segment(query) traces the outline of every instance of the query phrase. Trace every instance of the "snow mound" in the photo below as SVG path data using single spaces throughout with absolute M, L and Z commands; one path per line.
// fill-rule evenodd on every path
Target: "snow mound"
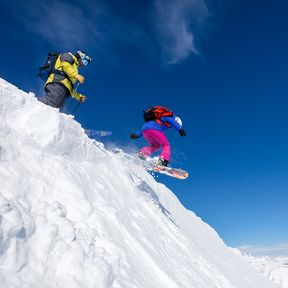
M 264 256 L 260 257 L 258 256 L 256 257 L 249 254 L 245 253 L 239 251 L 244 258 L 258 271 L 262 273 L 265 277 L 274 282 L 280 285 L 284 288 L 288 288 L 288 257 L 280 257 Z
M 185 209 L 172 192 L 163 185 L 156 182 L 153 177 L 122 154 L 116 155 L 106 150 L 102 144 L 88 138 L 79 124 L 73 118 L 41 103 L 31 93 L 27 94 L 0 78 L 0 278 L 1 288 L 47 288 L 51 287 L 88 288 L 159 288 L 274 288 L 278 287 L 251 268 L 248 263 L 233 253 L 223 242 L 214 230 L 193 213 Z

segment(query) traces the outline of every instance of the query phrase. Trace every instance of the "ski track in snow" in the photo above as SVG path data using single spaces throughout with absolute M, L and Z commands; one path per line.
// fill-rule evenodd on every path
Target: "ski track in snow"
M 0 198 L 0 278 L 1 288 L 48 288 L 52 287 L 87 288 L 219 288 L 274 288 L 281 287 L 267 280 L 226 246 L 215 231 L 192 212 L 184 208 L 173 193 L 162 184 L 158 182 L 140 166 L 125 157 L 125 153 L 114 154 L 104 148 L 102 144 L 87 137 L 83 128 L 71 116 L 60 113 L 55 109 L 38 102 L 32 93 L 26 93 L 0 78 L 0 179 L 1 183 Z

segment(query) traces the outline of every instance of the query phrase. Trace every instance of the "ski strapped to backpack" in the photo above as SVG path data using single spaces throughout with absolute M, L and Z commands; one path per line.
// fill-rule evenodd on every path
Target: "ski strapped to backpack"
M 61 54 L 62 53 L 54 52 L 49 52 L 47 56 L 46 60 L 43 65 L 43 66 L 39 68 L 38 76 L 43 80 L 46 82 L 50 74 L 57 74 L 62 76 L 68 79 L 71 83 L 73 87 L 73 85 L 71 81 L 65 72 L 57 69 L 55 69 L 55 64 L 57 60 L 57 59 Z
M 144 119 L 146 122 L 154 120 L 155 121 L 162 126 L 163 124 L 169 127 L 171 126 L 166 122 L 162 122 L 160 119 L 160 118 L 165 117 L 173 117 L 173 112 L 169 109 L 165 107 L 161 106 L 155 106 L 143 111 L 143 115 Z

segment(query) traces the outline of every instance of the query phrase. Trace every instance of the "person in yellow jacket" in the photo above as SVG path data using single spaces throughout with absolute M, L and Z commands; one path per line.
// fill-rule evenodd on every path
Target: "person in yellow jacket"
M 74 55 L 70 52 L 60 54 L 57 59 L 51 73 L 48 78 L 45 84 L 45 88 L 46 96 L 39 98 L 39 101 L 43 102 L 43 103 L 56 108 L 63 109 L 64 106 L 67 99 L 70 95 L 76 99 L 80 102 L 84 102 L 86 100 L 86 96 L 83 95 L 74 90 L 74 84 L 78 81 L 83 85 L 85 78 L 78 73 L 78 67 L 86 66 L 90 63 L 91 59 L 87 53 L 83 51 L 79 51 Z

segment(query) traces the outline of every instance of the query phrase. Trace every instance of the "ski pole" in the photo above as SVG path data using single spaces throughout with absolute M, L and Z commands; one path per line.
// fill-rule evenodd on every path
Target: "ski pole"
M 70 101 L 66 110 L 65 113 L 68 113 L 73 100 L 73 97 L 71 97 Z
M 73 115 L 75 116 L 76 113 L 81 103 L 82 102 L 78 102 L 72 114 Z
M 67 114 L 73 101 L 73 95 L 71 95 L 71 99 L 68 106 L 66 110 L 66 112 Z M 75 96 L 80 83 L 81 82 L 78 82 L 75 89 L 74 90 L 74 96 Z

